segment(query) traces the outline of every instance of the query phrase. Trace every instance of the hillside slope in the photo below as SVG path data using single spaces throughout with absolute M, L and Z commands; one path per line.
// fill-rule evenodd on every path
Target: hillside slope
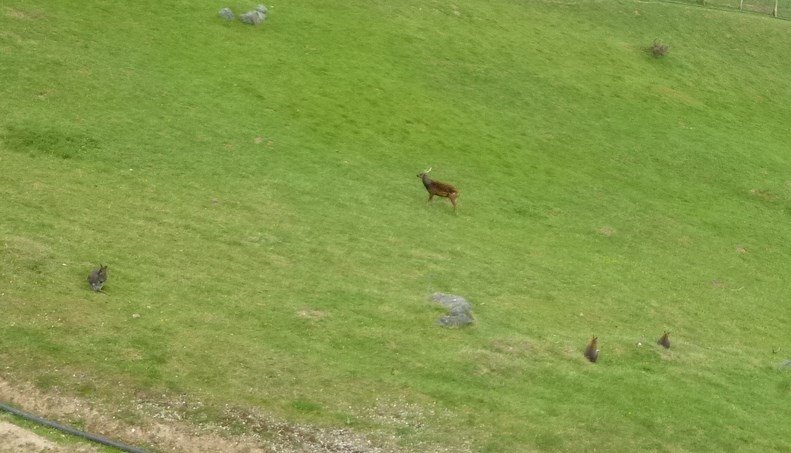
M 266 23 L 255 28 L 217 18 L 221 3 L 202 5 L 181 0 L 128 2 L 6 0 L 0 8 L 0 158 L 0 308 L 0 377 L 51 392 L 114 405 L 131 424 L 152 415 L 140 401 L 153 401 L 195 425 L 218 423 L 235 432 L 272 436 L 263 425 L 247 426 L 239 414 L 262 413 L 291 422 L 362 433 L 384 449 L 506 451 L 545 450 L 782 450 L 791 448 L 786 420 L 791 419 L 791 374 L 776 367 L 791 356 L 787 294 L 791 201 L 789 21 L 671 3 L 622 1 L 445 1 L 273 3 Z M 443 311 L 428 302 L 433 292 L 462 294 L 472 302 L 475 326 L 449 331 L 434 324 Z M 429 204 L 416 174 L 432 165 L 432 176 L 460 187 L 458 215 L 440 198 Z M 84 278 L 99 263 L 110 265 L 105 294 L 91 292 Z M 581 353 L 591 335 L 600 336 L 600 361 L 593 365 Z M 644 50 L 657 39 L 671 46 L 667 56 L 654 59 Z M 664 329 L 671 332 L 672 348 L 666 352 L 654 343 Z M 253 5 L 229 4 L 238 13 Z

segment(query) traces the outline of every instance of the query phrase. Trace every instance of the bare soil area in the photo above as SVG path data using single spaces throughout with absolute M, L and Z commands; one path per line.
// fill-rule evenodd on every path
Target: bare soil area
M 217 424 L 194 425 L 183 420 L 179 409 L 185 402 L 139 400 L 132 402 L 139 419 L 146 422 L 133 425 L 115 416 L 113 408 L 101 407 L 94 402 L 42 391 L 29 384 L 11 382 L 0 377 L 0 401 L 59 423 L 77 425 L 79 429 L 147 450 L 169 452 L 386 452 L 399 450 L 392 445 L 384 446 L 382 440 L 375 442 L 364 435 L 345 429 L 330 429 L 292 424 L 260 413 L 243 412 L 228 408 L 227 413 L 229 421 L 249 428 L 245 434 L 231 434 L 228 426 Z M 87 447 L 60 445 L 33 432 L 7 422 L 0 422 L 0 453 L 25 451 L 64 452 L 98 451 Z
M 32 451 L 39 452 L 64 452 L 66 451 L 45 438 L 38 435 L 28 430 L 7 422 L 0 421 L 0 452 L 4 453 Z

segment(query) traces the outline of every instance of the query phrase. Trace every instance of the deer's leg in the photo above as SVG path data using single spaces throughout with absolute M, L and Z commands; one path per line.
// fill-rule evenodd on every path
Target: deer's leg
M 450 195 L 449 198 L 453 206 L 454 211 L 456 211 L 457 206 L 456 201 L 457 196 L 455 195 Z
M 433 193 L 429 193 L 429 197 L 428 198 L 427 203 L 431 201 L 434 195 Z

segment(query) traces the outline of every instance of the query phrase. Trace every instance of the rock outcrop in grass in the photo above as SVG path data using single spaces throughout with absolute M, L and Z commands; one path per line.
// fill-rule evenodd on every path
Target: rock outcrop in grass
M 266 19 L 266 15 L 268 10 L 266 6 L 262 4 L 259 4 L 252 10 L 239 16 L 239 20 L 245 24 L 254 25 L 259 25 Z M 228 21 L 232 21 L 235 17 L 233 12 L 229 7 L 225 7 L 218 11 L 218 15 Z
M 235 17 L 235 16 L 231 9 L 227 7 L 223 7 L 218 13 L 219 16 L 227 20 L 228 21 L 232 21 Z
M 438 293 L 432 294 L 432 300 L 446 307 L 449 311 L 448 315 L 444 316 L 437 320 L 438 324 L 444 327 L 462 327 L 470 324 L 474 322 L 471 311 L 471 305 L 464 297 L 450 294 Z
M 265 5 L 261 4 L 255 7 L 255 9 L 244 14 L 240 16 L 240 21 L 247 24 L 254 25 L 260 25 L 266 18 L 267 9 Z

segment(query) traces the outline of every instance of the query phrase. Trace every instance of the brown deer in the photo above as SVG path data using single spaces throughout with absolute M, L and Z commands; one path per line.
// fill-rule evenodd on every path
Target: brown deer
M 599 352 L 598 345 L 598 336 L 593 336 L 590 342 L 586 348 L 584 354 L 587 359 L 591 362 L 594 363 L 597 361 Z
M 656 343 L 667 349 L 671 348 L 670 347 L 669 332 L 665 331 L 661 337 Z
M 459 194 L 458 190 L 453 185 L 437 181 L 432 180 L 428 177 L 428 173 L 431 171 L 432 167 L 417 175 L 417 177 L 421 179 L 429 195 L 427 202 L 430 202 L 435 195 L 448 198 L 451 202 L 455 212 L 456 210 L 456 200 Z

